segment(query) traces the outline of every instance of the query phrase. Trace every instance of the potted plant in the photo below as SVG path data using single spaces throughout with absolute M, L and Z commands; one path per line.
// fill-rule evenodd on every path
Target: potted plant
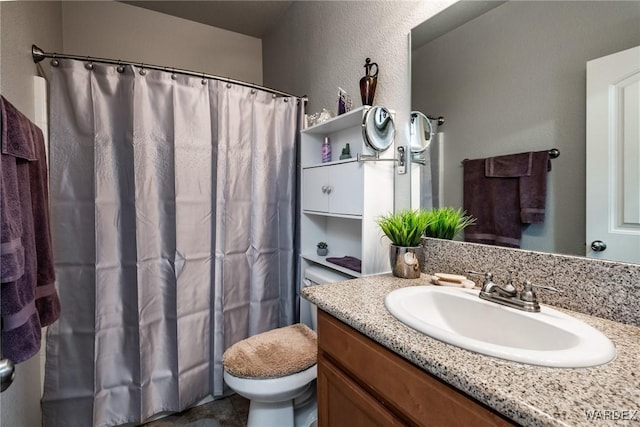
M 436 208 L 426 211 L 428 222 L 423 234 L 427 237 L 431 237 L 451 240 L 461 231 L 468 226 L 475 224 L 476 218 L 466 215 L 466 212 L 459 208 L 457 209 L 450 207 L 445 207 L 441 208 Z
M 382 216 L 377 219 L 377 223 L 381 230 L 391 240 L 390 253 L 390 261 L 393 275 L 397 277 L 408 278 L 419 278 L 424 262 L 424 254 L 423 250 L 420 246 L 421 239 L 424 231 L 428 224 L 429 218 L 427 211 L 421 209 L 411 210 L 405 209 L 392 214 Z
M 317 254 L 320 256 L 326 256 L 328 253 L 328 246 L 326 242 L 319 242 L 317 245 Z

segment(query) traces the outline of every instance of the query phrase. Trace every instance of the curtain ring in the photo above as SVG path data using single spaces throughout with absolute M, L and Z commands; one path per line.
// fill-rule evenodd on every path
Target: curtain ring
M 50 62 L 51 66 L 56 67 L 58 67 L 60 65 L 60 61 L 54 57 Z
M 227 85 L 227 89 L 228 87 L 229 89 L 233 86 L 232 85 L 231 83 L 227 83 L 226 87 Z
M 289 99 L 288 98 L 284 98 L 284 102 L 287 103 Z
M 121 64 L 120 60 L 118 60 L 118 64 L 116 68 L 116 71 L 121 74 L 125 72 L 125 68 L 124 65 Z
M 94 67 L 93 63 L 90 62 L 85 64 L 85 68 L 90 71 L 94 69 Z
M 256 94 L 257 93 L 256 89 L 252 89 L 251 92 L 251 94 Z
M 272 94 L 272 98 L 275 99 L 277 97 L 276 94 Z
M 147 73 L 145 69 L 144 68 L 140 68 L 139 74 L 142 76 L 145 76 Z
M 204 85 L 208 84 L 207 83 L 207 81 L 205 77 L 204 72 L 202 75 L 202 79 L 201 83 Z
M 177 76 L 175 72 L 175 69 L 172 69 L 171 79 L 173 80 L 177 80 Z

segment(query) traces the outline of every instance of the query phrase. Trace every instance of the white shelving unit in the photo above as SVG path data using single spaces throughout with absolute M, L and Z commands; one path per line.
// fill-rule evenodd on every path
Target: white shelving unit
M 375 221 L 379 216 L 393 211 L 394 161 L 378 161 L 356 162 L 357 154 L 374 155 L 373 151 L 366 146 L 362 134 L 363 117 L 370 107 L 364 106 L 320 124 L 301 131 L 302 199 L 301 226 L 301 253 L 302 275 L 308 266 L 320 265 L 354 277 L 376 274 L 390 271 L 388 256 L 389 241 L 380 231 Z M 325 258 L 352 256 L 361 259 L 361 273 L 328 262 Z M 322 147 L 325 137 L 330 137 L 333 162 L 322 163 Z M 321 241 L 327 242 L 330 251 L 326 257 L 316 255 L 316 244 Z M 350 146 L 352 159 L 337 160 L 347 142 Z M 394 157 L 393 148 L 389 148 L 378 157 L 389 159 Z

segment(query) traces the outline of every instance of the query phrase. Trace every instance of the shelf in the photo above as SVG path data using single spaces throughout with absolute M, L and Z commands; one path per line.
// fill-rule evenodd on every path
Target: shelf
M 379 228 L 376 223 L 376 218 L 393 210 L 393 168 L 391 164 L 381 164 L 374 162 L 368 164 L 356 161 L 358 154 L 373 155 L 372 150 L 366 145 L 362 133 L 363 119 L 371 107 L 363 106 L 320 124 L 302 130 L 300 134 L 301 195 L 300 234 L 301 261 L 300 284 L 304 278 L 304 269 L 311 265 L 317 265 L 351 277 L 359 277 L 388 271 L 388 243 L 380 238 Z M 321 241 L 328 242 L 330 248 L 329 257 L 348 255 L 356 256 L 362 260 L 362 274 L 326 261 L 326 257 L 316 256 L 316 244 Z M 322 163 L 321 146 L 326 137 L 330 140 L 333 162 Z M 340 160 L 339 155 L 348 142 L 352 158 Z M 394 156 L 391 149 L 388 156 Z M 329 193 L 326 187 L 332 188 Z
M 352 270 L 345 268 L 333 263 L 326 261 L 326 257 L 322 257 L 317 255 L 311 254 L 302 254 L 301 257 L 307 260 L 327 267 L 334 270 L 351 276 L 357 278 L 362 277 L 362 274 Z
M 317 163 L 303 166 L 303 169 L 320 167 L 324 167 L 339 164 L 341 164 L 353 162 L 357 162 L 357 159 L 352 157 L 352 158 L 322 163 Z
M 311 215 L 327 217 L 343 218 L 345 219 L 360 220 L 362 219 L 362 215 L 358 215 L 340 214 L 318 211 L 303 210 L 302 212 L 307 215 Z
M 304 134 L 319 134 L 326 135 L 358 125 L 362 125 L 363 117 L 367 110 L 371 108 L 370 106 L 362 106 L 344 114 L 335 117 L 320 124 L 312 126 L 301 131 Z

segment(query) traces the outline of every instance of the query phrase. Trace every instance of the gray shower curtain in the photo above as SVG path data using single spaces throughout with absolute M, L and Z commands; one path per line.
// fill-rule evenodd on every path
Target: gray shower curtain
M 59 66 L 49 68 L 51 87 L 50 189 L 52 230 L 58 289 L 62 307 L 61 319 L 48 329 L 43 416 L 45 426 L 85 427 L 138 423 L 162 411 L 182 411 L 207 395 L 220 396 L 223 392 L 221 355 L 229 345 L 252 334 L 293 323 L 296 309 L 294 230 L 295 204 L 295 144 L 301 108 L 294 98 L 276 98 L 267 92 L 225 83 L 127 66 L 122 74 L 116 67 L 62 59 Z

